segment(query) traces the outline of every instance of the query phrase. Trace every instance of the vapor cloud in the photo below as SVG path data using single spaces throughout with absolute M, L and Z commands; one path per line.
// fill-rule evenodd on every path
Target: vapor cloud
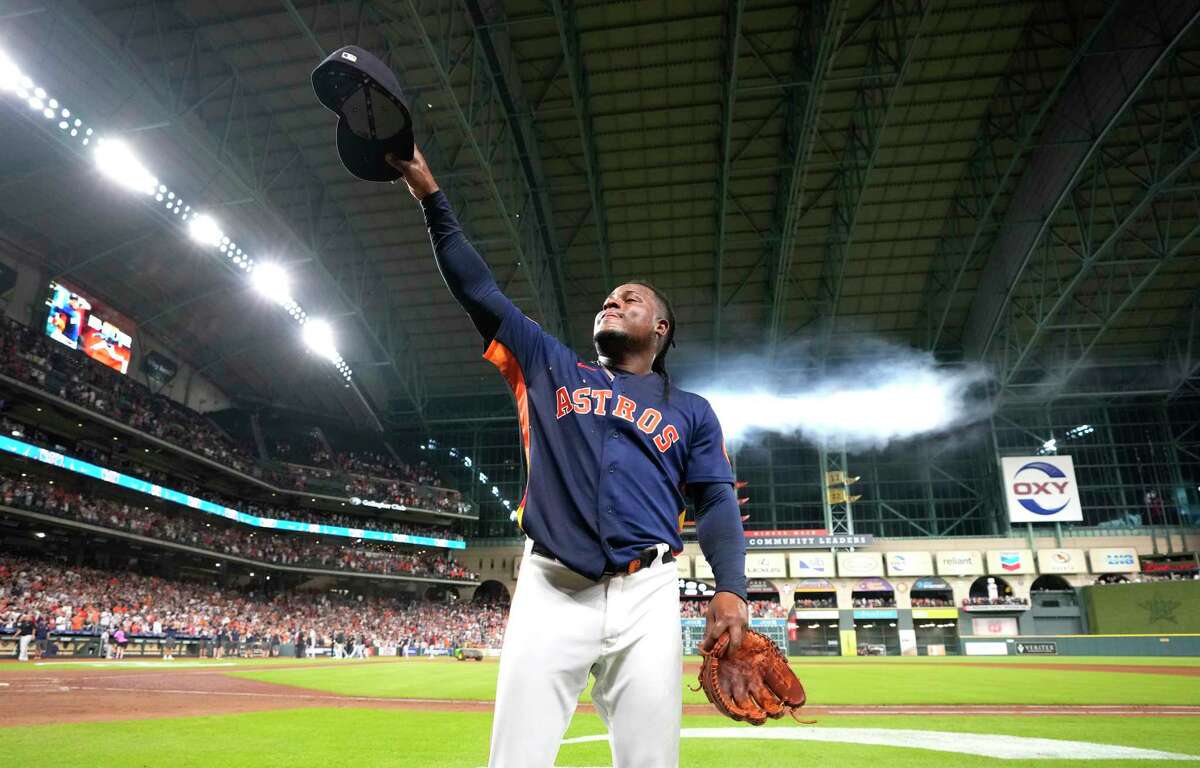
M 951 431 L 989 417 L 994 407 L 986 392 L 991 376 L 982 364 L 940 365 L 927 353 L 877 340 L 859 340 L 854 360 L 828 364 L 823 371 L 816 364 L 813 345 L 802 343 L 780 355 L 780 359 L 810 361 L 808 373 L 782 375 L 767 367 L 764 355 L 749 355 L 725 363 L 718 378 L 693 376 L 682 379 L 681 386 L 708 398 L 721 422 L 727 441 L 734 444 L 752 440 L 755 434 L 770 432 L 800 437 L 812 443 L 856 450 L 881 448 L 894 441 Z

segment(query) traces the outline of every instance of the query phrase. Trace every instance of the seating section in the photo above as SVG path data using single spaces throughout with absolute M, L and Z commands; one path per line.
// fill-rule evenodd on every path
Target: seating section
M 325 648 L 337 637 L 359 641 L 368 646 L 410 648 L 500 647 L 508 606 L 501 605 L 417 602 L 394 597 L 345 596 L 329 593 L 288 592 L 273 596 L 191 581 L 166 579 L 130 572 L 71 566 L 57 561 L 0 554 L 0 581 L 6 588 L 0 595 L 0 633 L 11 634 L 20 620 L 27 616 L 45 626 L 49 634 L 83 633 L 98 636 L 122 628 L 131 637 L 163 637 L 168 632 L 180 638 L 234 638 L 234 650 L 250 645 L 269 648 L 273 643 L 312 642 Z

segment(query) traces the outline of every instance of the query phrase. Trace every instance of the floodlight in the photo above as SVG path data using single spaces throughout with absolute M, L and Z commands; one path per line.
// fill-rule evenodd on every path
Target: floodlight
M 2 52 L 0 52 L 0 90 L 4 90 L 15 91 L 20 87 L 21 77 L 20 71 L 14 63 Z
M 207 214 L 198 214 L 193 217 L 188 226 L 188 232 L 190 237 L 197 242 L 205 245 L 216 246 L 220 244 L 223 234 L 217 221 Z
M 305 343 L 311 351 L 322 357 L 332 361 L 337 354 L 333 331 L 328 322 L 322 319 L 314 319 L 306 322 L 302 328 L 302 336 Z
M 158 181 L 133 153 L 127 144 L 120 140 L 102 139 L 96 144 L 95 155 L 96 162 L 100 171 L 118 184 L 131 190 L 145 194 L 154 194 Z

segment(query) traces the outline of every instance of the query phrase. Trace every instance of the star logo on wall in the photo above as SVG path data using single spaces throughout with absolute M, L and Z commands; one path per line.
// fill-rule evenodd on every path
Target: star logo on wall
M 1147 611 L 1148 615 L 1147 621 L 1152 624 L 1154 623 L 1167 622 L 1177 624 L 1178 622 L 1175 616 L 1175 611 L 1181 604 L 1179 601 L 1167 600 L 1160 597 L 1154 597 L 1153 599 L 1139 603 L 1138 606 Z

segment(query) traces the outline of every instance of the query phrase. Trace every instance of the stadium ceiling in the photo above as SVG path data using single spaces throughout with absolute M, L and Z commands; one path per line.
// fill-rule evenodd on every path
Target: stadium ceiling
M 587 354 L 593 313 L 611 286 L 634 277 L 649 279 L 672 296 L 680 319 L 676 367 L 699 373 L 734 364 L 748 353 L 788 371 L 851 355 L 871 338 L 928 350 L 947 361 L 983 359 L 994 367 L 1002 397 L 1014 400 L 1189 392 L 1200 369 L 1200 29 L 1198 4 L 1158 1 L 758 0 L 636 2 L 367 0 L 316 3 L 299 0 L 109 0 L 17 3 L 0 15 L 0 46 L 97 125 L 122 136 L 188 199 L 203 200 L 256 256 L 286 263 L 308 312 L 331 318 L 365 400 L 353 398 L 317 363 L 304 363 L 296 333 L 276 309 L 249 295 L 217 259 L 167 231 L 174 225 L 98 180 L 86 156 L 8 104 L 0 113 L 0 224 L 10 244 L 45 254 L 47 273 L 63 275 L 120 308 L 242 399 L 362 416 L 364 402 L 391 427 L 456 415 L 483 415 L 504 386 L 481 358 L 479 340 L 437 275 L 419 210 L 402 186 L 370 184 L 351 178 L 335 156 L 333 118 L 313 97 L 308 74 L 327 52 L 353 42 L 385 56 L 412 97 L 420 145 L 503 288 L 537 320 Z

